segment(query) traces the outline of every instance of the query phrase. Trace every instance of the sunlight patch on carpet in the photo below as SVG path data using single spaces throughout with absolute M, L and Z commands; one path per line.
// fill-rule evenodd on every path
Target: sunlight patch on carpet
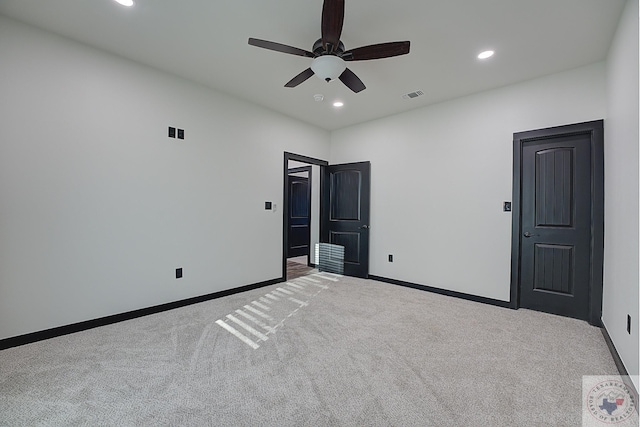
M 329 289 L 328 285 L 323 284 L 323 280 L 335 283 L 339 282 L 340 275 L 328 273 L 318 273 L 313 275 L 316 278 L 304 277 L 297 278 L 287 282 L 258 298 L 259 302 L 255 300 L 245 305 L 215 322 L 219 326 L 248 346 L 255 350 L 259 348 L 268 338 L 268 334 L 275 334 L 277 329 L 283 327 L 285 320 L 295 315 L 301 309 L 308 306 L 311 300 L 324 290 Z M 267 332 L 263 333 L 249 323 L 253 324 Z M 280 315 L 265 313 L 270 311 L 281 313 Z M 290 305 L 295 303 L 295 309 Z

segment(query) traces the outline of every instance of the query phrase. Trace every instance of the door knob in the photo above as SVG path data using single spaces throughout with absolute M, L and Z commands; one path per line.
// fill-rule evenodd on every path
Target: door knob
M 368 229 L 371 228 L 367 225 L 363 225 L 359 228 L 364 229 Z
M 524 237 L 528 238 L 534 236 L 535 236 L 535 235 L 527 231 L 527 232 L 524 233 Z

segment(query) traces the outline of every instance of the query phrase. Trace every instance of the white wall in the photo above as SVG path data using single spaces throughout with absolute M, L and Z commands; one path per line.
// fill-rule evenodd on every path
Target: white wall
M 513 132 L 605 118 L 605 67 L 602 62 L 590 66 L 463 98 L 332 132 L 331 163 L 370 160 L 372 171 L 370 274 L 505 301 L 509 301 L 511 245 L 511 214 L 502 211 L 502 202 L 512 200 L 512 184 Z M 387 254 L 394 254 L 394 263 L 387 262 Z
M 607 60 L 607 120 L 605 124 L 605 247 L 603 313 L 603 321 L 629 373 L 633 375 L 636 388 L 640 388 L 638 380 L 639 368 L 639 312 L 638 307 L 639 291 L 639 199 L 639 173 L 638 169 L 639 151 L 639 70 L 638 66 L 639 54 L 639 13 L 637 0 L 630 0 L 626 6 Z M 632 316 L 632 335 L 626 332 L 627 313 Z
M 282 205 L 283 182 L 282 167 L 284 150 L 318 158 L 329 158 L 329 133 L 172 76 L 0 17 L 0 201 L 0 339 L 281 277 L 282 211 L 264 211 L 264 200 Z M 185 141 L 167 138 L 168 125 L 186 130 Z M 175 280 L 176 267 L 184 268 L 184 279 Z M 251 269 L 241 267 L 249 261 Z

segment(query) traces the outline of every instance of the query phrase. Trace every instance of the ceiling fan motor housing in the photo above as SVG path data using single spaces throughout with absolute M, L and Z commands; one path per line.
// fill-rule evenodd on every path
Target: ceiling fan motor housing
M 344 44 L 340 41 L 337 47 L 333 51 L 333 53 L 330 53 L 330 45 L 326 51 L 323 46 L 322 39 L 318 39 L 313 45 L 312 50 L 315 55 L 318 56 L 329 54 L 340 56 L 345 52 L 345 48 Z

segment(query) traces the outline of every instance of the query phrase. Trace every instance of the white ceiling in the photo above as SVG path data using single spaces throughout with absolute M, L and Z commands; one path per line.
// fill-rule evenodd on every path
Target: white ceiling
M 578 67 L 605 59 L 625 2 L 621 0 L 347 0 L 342 40 L 347 49 L 381 42 L 411 40 L 411 51 L 408 55 L 386 59 L 348 63 L 349 68 L 357 74 L 368 88 L 355 95 L 339 81 L 325 83 L 314 76 L 296 88 L 283 88 L 285 83 L 310 65 L 311 59 L 266 50 L 247 45 L 248 37 L 260 38 L 309 50 L 320 36 L 321 0 L 137 0 L 134 7 L 126 8 L 110 0 L 1 0 L 1 14 L 172 73 L 326 129 L 332 130 L 450 99 Z M 478 60 L 475 55 L 486 49 L 496 50 L 495 57 L 485 61 Z M 421 89 L 426 95 L 412 100 L 403 99 L 401 95 Z M 346 104 L 339 110 L 332 107 L 330 102 L 340 99 Z M 314 101 L 313 94 L 324 94 L 325 102 Z

